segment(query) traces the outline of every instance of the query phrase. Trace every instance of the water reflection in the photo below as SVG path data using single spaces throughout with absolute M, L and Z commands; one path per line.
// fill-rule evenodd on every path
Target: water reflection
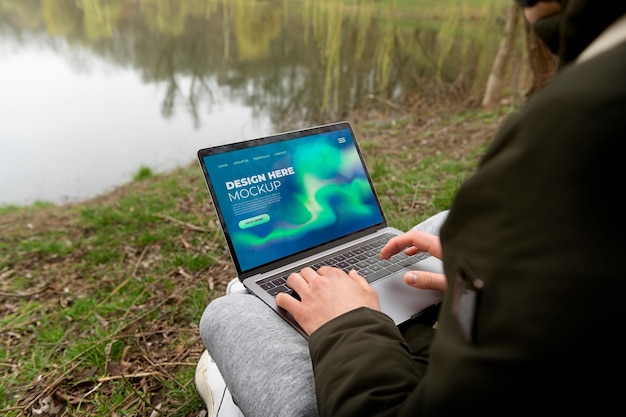
M 401 9 L 391 0 L 382 11 L 376 1 L 303 0 L 267 1 L 239 0 L 3 0 L 0 4 L 0 102 L 2 150 L 0 154 L 0 204 L 27 204 L 37 200 L 60 202 L 88 198 L 129 180 L 142 164 L 158 172 L 192 162 L 199 147 L 345 118 L 349 111 L 371 95 L 395 99 L 426 86 L 461 80 L 464 89 L 482 88 L 500 38 L 502 7 L 492 7 L 502 1 L 482 2 L 490 8 L 474 9 L 459 1 L 415 2 L 415 9 Z

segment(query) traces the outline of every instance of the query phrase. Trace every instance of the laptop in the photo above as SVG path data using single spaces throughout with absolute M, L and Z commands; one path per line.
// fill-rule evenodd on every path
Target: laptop
M 197 156 L 238 277 L 248 291 L 258 297 L 303 335 L 308 337 L 290 314 L 275 304 L 274 297 L 282 291 L 298 296 L 286 285 L 286 277 L 308 265 L 316 269 L 325 263 L 348 271 L 353 268 L 365 277 L 378 294 L 381 310 L 399 325 L 418 315 L 426 308 L 441 301 L 444 295 L 439 291 L 415 289 L 403 283 L 403 274 L 409 270 L 424 270 L 441 273 L 443 269 L 440 260 L 426 253 L 409 257 L 401 252 L 387 262 L 378 257 L 380 249 L 389 238 L 404 232 L 388 225 L 351 125 L 348 121 L 334 123 L 199 149 Z

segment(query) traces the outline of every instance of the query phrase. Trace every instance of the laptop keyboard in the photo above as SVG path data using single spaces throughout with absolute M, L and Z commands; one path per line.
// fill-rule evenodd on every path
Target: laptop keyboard
M 343 270 L 347 273 L 351 270 L 355 270 L 370 283 L 393 272 L 395 272 L 405 267 L 416 263 L 432 255 L 424 252 L 409 256 L 401 252 L 386 260 L 381 259 L 379 255 L 382 248 L 395 234 L 386 234 L 374 239 L 366 242 L 356 247 L 350 248 L 345 251 L 328 258 L 309 265 L 312 269 L 316 270 L 325 265 L 335 267 Z M 290 271 L 279 277 L 270 277 L 257 282 L 260 287 L 264 289 L 270 294 L 274 296 L 281 292 L 290 294 L 297 298 L 297 294 L 290 288 L 288 287 L 286 282 L 289 275 L 296 271 Z M 305 268 L 303 266 L 298 269 Z

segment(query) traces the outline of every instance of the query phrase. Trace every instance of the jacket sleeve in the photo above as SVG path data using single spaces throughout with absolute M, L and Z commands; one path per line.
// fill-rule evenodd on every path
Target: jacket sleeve
M 430 327 L 419 324 L 412 326 L 410 348 L 400 331 L 389 317 L 380 312 L 365 308 L 361 308 L 345 314 L 324 325 L 309 337 L 309 347 L 313 364 L 318 405 L 320 416 L 331 416 L 335 417 L 360 415 L 377 416 L 395 415 L 410 393 L 415 390 L 423 375 L 428 361 L 428 347 L 435 331 Z

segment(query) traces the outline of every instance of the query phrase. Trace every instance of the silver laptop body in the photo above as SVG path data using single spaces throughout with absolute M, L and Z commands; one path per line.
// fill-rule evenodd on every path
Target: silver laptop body
M 344 121 L 201 149 L 197 156 L 238 277 L 245 287 L 291 324 L 297 331 L 306 336 L 290 314 L 275 304 L 274 297 L 278 291 L 292 292 L 283 282 L 286 276 L 307 266 L 317 267 L 326 261 L 345 270 L 355 269 L 365 276 L 378 294 L 381 308 L 398 325 L 418 315 L 426 308 L 441 301 L 444 295 L 437 291 L 415 289 L 404 284 L 403 276 L 409 269 L 442 272 L 441 260 L 421 253 L 417 262 L 402 253 L 394 256 L 395 265 L 379 265 L 376 259 L 370 261 L 369 256 L 377 250 L 372 240 L 404 233 L 388 225 L 381 207 L 351 125 Z M 345 250 L 350 254 L 336 256 Z M 359 244 L 367 247 L 355 249 Z

